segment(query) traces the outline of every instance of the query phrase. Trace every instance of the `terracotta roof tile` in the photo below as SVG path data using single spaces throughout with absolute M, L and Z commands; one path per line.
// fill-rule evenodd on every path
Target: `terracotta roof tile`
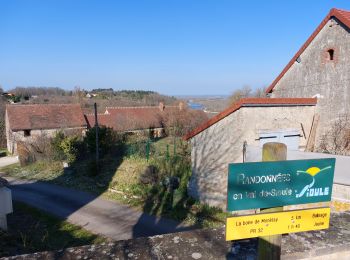
M 186 140 L 188 140 L 216 123 L 234 112 L 238 110 L 242 107 L 249 106 L 301 106 L 305 105 L 308 106 L 317 104 L 317 98 L 244 98 L 239 101 L 220 113 L 198 127 L 183 137 Z
M 300 56 L 313 40 L 322 29 L 327 22 L 333 17 L 337 18 L 340 22 L 350 29 L 350 11 L 349 11 L 333 8 L 316 29 L 299 50 L 293 57 L 282 71 L 278 76 L 267 89 L 265 93 L 270 93 L 279 81 L 285 74 L 295 62 L 298 57 Z
M 165 124 L 169 123 L 169 118 L 179 117 L 186 118 L 186 116 L 199 119 L 199 121 L 203 122 L 203 117 L 205 121 L 207 118 L 206 114 L 202 111 L 197 111 L 186 109 L 180 110 L 178 106 L 166 106 L 163 111 L 157 106 L 151 106 L 147 107 L 106 107 L 106 114 L 98 114 L 98 119 L 99 125 L 103 125 L 112 128 L 117 131 L 129 131 L 153 128 L 161 128 L 165 126 Z M 88 127 L 93 127 L 95 123 L 95 119 L 93 114 L 86 114 L 85 117 L 88 123 Z M 183 113 L 187 113 L 184 117 Z
M 98 124 L 101 125 L 106 126 L 112 128 L 113 128 L 111 117 L 111 115 L 109 114 L 100 114 L 100 113 L 96 116 L 98 116 Z M 95 125 L 95 115 L 93 114 L 85 114 L 84 116 L 87 123 L 88 128 L 94 127 Z
M 71 127 L 86 127 L 86 122 L 84 119 L 82 110 L 79 104 L 46 104 L 24 105 L 15 105 L 7 105 L 6 108 L 9 121 L 9 127 L 14 131 L 24 130 L 47 129 L 55 129 Z

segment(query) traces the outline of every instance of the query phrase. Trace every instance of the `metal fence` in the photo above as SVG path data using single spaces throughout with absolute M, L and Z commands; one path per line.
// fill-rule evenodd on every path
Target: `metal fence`
M 136 155 L 147 159 L 148 160 L 152 157 L 164 157 L 169 159 L 172 156 L 177 156 L 178 154 L 178 146 L 179 140 L 174 139 L 173 143 L 171 144 L 164 144 L 161 147 L 156 143 L 160 140 L 156 140 L 148 139 L 149 140 L 145 140 L 134 142 L 128 143 L 126 144 L 125 153 L 126 156 Z

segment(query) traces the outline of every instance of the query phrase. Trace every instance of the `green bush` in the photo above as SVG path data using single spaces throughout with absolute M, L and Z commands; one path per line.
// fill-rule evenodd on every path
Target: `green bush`
M 99 171 L 99 166 L 97 162 L 95 161 L 97 160 L 89 160 L 88 164 L 87 165 L 88 169 L 87 167 L 87 172 L 89 176 L 94 177 L 98 175 Z
M 63 139 L 60 145 L 66 160 L 69 162 L 67 163 L 71 163 L 75 162 L 78 156 L 79 152 L 79 147 L 81 143 L 80 138 L 77 136 L 68 136 Z
M 53 160 L 64 160 L 65 158 L 64 152 L 61 146 L 61 144 L 65 137 L 64 133 L 62 131 L 58 131 L 54 137 L 53 137 L 51 141 L 51 145 Z
M 65 160 L 69 163 L 71 163 L 75 162 L 79 154 L 80 148 L 82 145 L 81 137 L 76 135 L 72 136 L 65 136 L 63 132 L 59 131 L 61 132 L 57 132 L 57 133 L 51 141 L 51 145 L 53 157 L 54 160 Z
M 123 141 L 123 135 L 117 133 L 111 128 L 103 126 L 100 126 L 98 131 L 99 143 L 99 151 L 103 153 L 104 154 L 108 153 L 114 147 L 121 144 Z M 84 139 L 84 143 L 86 144 L 89 153 L 95 153 L 96 151 L 96 128 L 94 127 L 88 130 Z

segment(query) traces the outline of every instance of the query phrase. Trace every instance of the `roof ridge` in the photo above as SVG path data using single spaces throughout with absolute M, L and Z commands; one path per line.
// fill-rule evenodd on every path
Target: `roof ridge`
M 157 106 L 137 106 L 127 107 L 123 106 L 120 106 L 116 107 L 106 107 L 106 109 L 128 109 L 132 108 L 130 109 L 145 108 L 160 108 Z
M 243 98 L 226 109 L 202 124 L 184 136 L 183 139 L 187 140 L 193 137 L 211 126 L 216 123 L 220 121 L 234 112 L 238 110 L 245 105 L 249 104 L 264 105 L 299 105 L 303 106 L 308 105 L 317 105 L 317 98 Z M 255 103 L 252 101 L 262 101 Z
M 51 104 L 53 103 L 47 104 L 19 104 L 15 103 L 13 104 L 6 104 L 6 106 L 51 106 L 56 105 L 54 106 L 70 105 L 74 105 L 82 107 L 81 106 L 81 105 L 77 103 L 67 103 Z
M 92 115 L 91 116 L 96 114 L 92 113 L 84 113 L 84 115 L 88 116 Z M 97 115 L 105 115 L 109 116 L 111 114 L 101 113 L 97 113 Z
M 350 15 L 350 11 L 344 10 L 342 9 L 332 8 L 327 15 L 316 28 L 306 41 L 297 52 L 291 59 L 280 73 L 265 91 L 266 93 L 270 93 L 276 85 L 285 74 L 291 67 L 299 56 L 301 55 L 314 39 L 323 28 L 329 20 L 333 17 L 337 18 L 343 24 L 350 29 L 350 20 L 349 18 L 344 16 L 344 12 L 349 13 Z

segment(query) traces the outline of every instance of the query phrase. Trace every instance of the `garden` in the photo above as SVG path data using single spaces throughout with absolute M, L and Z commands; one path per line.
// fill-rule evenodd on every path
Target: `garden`
M 189 225 L 196 225 L 200 227 L 210 227 L 223 225 L 226 214 L 219 209 L 202 204 L 187 195 L 187 187 L 191 174 L 190 146 L 179 137 L 174 135 L 156 139 L 152 138 L 147 131 L 135 134 L 122 134 L 105 127 L 99 127 L 99 136 L 98 149 L 99 157 L 96 161 L 96 129 L 94 128 L 88 130 L 85 136 L 73 135 L 67 135 L 60 131 L 52 138 L 38 142 L 35 146 L 36 150 L 26 147 L 21 164 L 11 165 L 0 170 L 7 175 L 14 177 L 48 182 L 100 195 L 110 200 L 114 200 L 136 208 L 142 211 L 153 215 L 171 218 L 185 223 Z M 34 155 L 39 152 L 39 156 Z

